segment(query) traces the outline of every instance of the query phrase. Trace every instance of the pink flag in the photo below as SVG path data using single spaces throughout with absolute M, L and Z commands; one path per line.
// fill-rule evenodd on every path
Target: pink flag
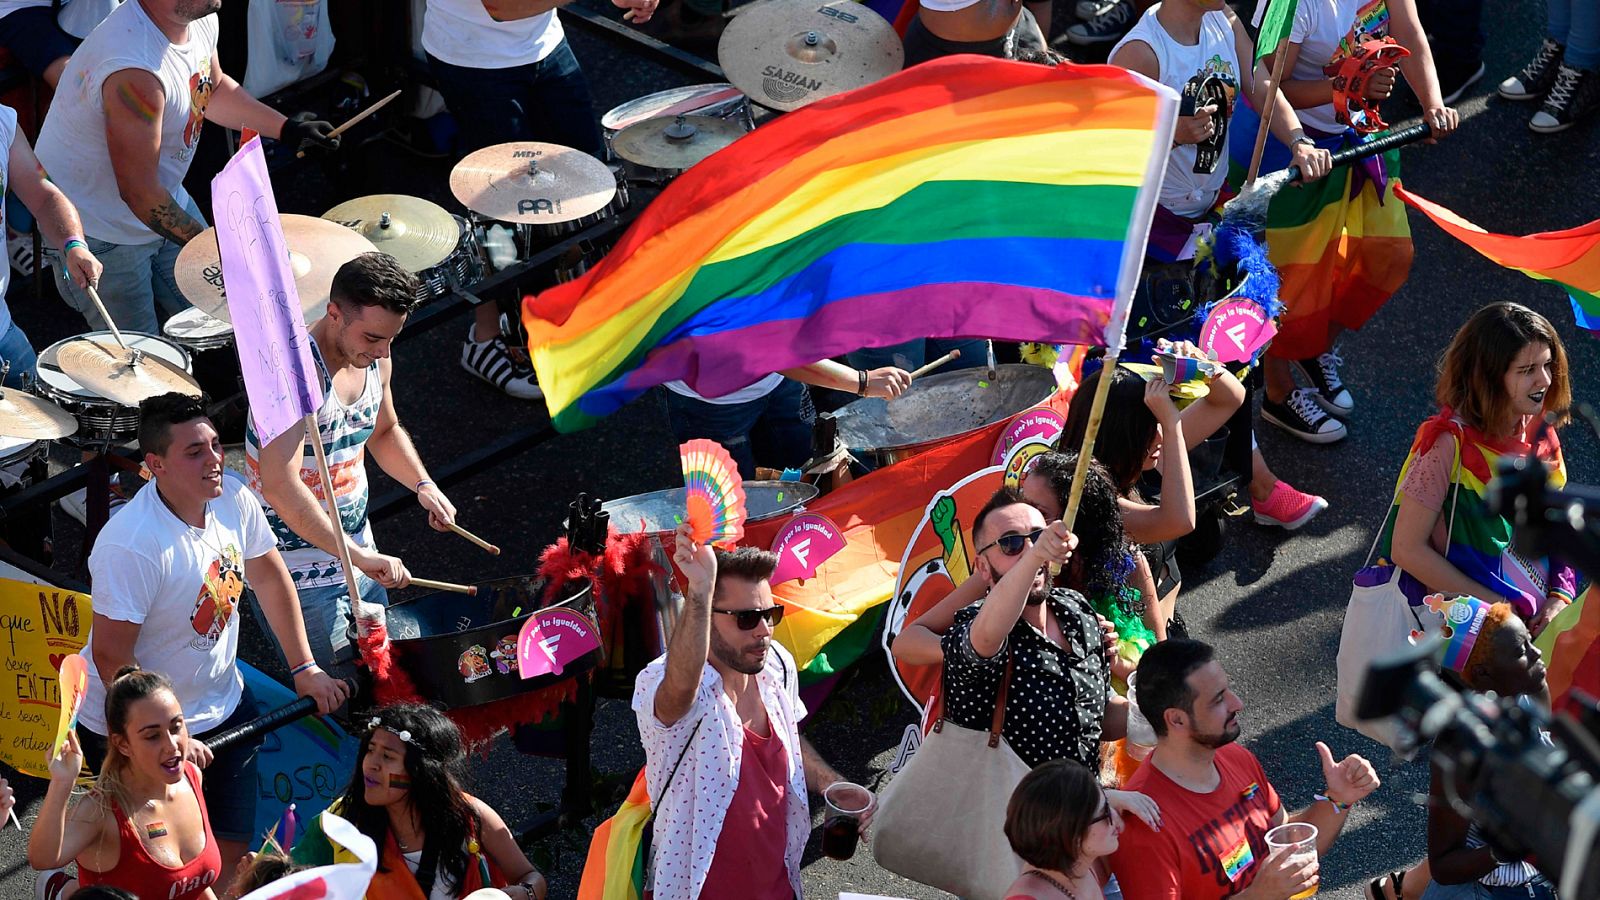
M 320 407 L 323 397 L 312 354 L 287 248 L 259 137 L 245 144 L 212 181 L 212 205 L 228 309 L 254 424 L 263 446 Z

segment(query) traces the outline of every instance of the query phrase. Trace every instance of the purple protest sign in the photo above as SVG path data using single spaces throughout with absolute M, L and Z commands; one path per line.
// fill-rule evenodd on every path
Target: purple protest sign
M 829 518 L 819 514 L 803 513 L 796 516 L 783 526 L 774 538 L 771 550 L 779 557 L 776 569 L 769 582 L 779 584 L 790 580 L 808 578 L 814 575 L 821 564 L 847 546 L 840 528 Z
M 323 397 L 312 355 L 288 252 L 259 136 L 246 143 L 212 181 L 212 206 L 227 303 L 254 426 L 263 446 L 320 407 Z

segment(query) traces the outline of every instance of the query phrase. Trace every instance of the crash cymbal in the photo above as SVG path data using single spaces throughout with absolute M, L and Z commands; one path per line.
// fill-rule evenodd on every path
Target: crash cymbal
M 451 171 L 450 184 L 454 196 L 471 211 L 499 221 L 529 224 L 555 224 L 571 221 L 598 212 L 610 204 L 616 192 L 616 177 L 604 162 L 575 149 L 555 144 L 532 142 L 516 142 L 487 147 L 468 155 Z
M 647 120 L 630 125 L 613 137 L 613 150 L 619 156 L 638 165 L 657 169 L 682 170 L 689 168 L 748 133 L 741 123 L 708 116 L 688 115 Z
M 111 340 L 80 338 L 58 345 L 56 363 L 64 374 L 95 394 L 128 407 L 137 407 L 140 402 L 151 397 L 173 392 L 199 396 L 202 390 L 191 375 L 165 360 L 134 348 L 124 348 Z
M 359 255 L 379 249 L 359 232 L 332 221 L 312 216 L 285 214 L 280 216 L 300 304 L 309 325 L 322 317 L 329 298 L 333 278 L 340 266 Z M 176 260 L 175 275 L 180 292 L 191 304 L 214 317 L 231 323 L 226 301 L 215 228 L 209 228 L 185 245 Z
M 892 25 L 881 16 L 853 0 L 831 0 L 818 6 L 815 0 L 771 0 L 746 7 L 725 27 L 718 46 L 718 60 L 729 81 L 763 106 L 787 112 L 829 96 L 869 84 L 900 70 L 904 62 L 904 48 Z
M 408 271 L 418 273 L 443 263 L 455 250 L 460 240 L 459 226 L 449 212 L 441 206 L 419 198 L 395 194 L 381 194 L 354 198 L 327 211 L 322 218 L 347 226 L 367 237 L 378 249 L 391 255 Z
M 33 440 L 53 440 L 69 436 L 77 430 L 78 422 L 73 416 L 52 403 L 14 389 L 0 391 L 0 436 Z

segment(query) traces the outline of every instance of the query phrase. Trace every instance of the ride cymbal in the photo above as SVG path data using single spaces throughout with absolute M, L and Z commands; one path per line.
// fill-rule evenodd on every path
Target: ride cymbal
M 85 389 L 127 407 L 136 408 L 140 402 L 151 397 L 174 392 L 197 396 L 201 394 L 201 388 L 191 375 L 166 360 L 134 348 L 125 348 L 114 342 L 101 339 L 78 338 L 60 345 L 57 351 L 56 362 L 63 374 L 77 382 Z
M 0 393 L 0 436 L 32 440 L 54 440 L 70 436 L 77 430 L 78 424 L 74 417 L 51 402 L 14 389 L 8 389 Z
M 620 157 L 641 166 L 658 169 L 685 170 L 732 143 L 747 132 L 741 123 L 710 116 L 686 115 L 645 120 L 626 127 L 613 138 L 613 150 Z
M 853 0 L 833 0 L 819 5 L 813 0 L 770 0 L 746 7 L 725 28 L 718 44 L 718 60 L 729 81 L 761 105 L 787 112 L 828 96 L 870 84 L 903 68 L 904 48 L 892 25 L 876 13 Z
M 456 249 L 460 240 L 459 228 L 453 216 L 441 206 L 423 199 L 400 194 L 381 194 L 353 198 L 327 211 L 321 218 L 339 223 L 362 234 L 380 250 L 394 256 L 403 268 L 413 273 L 418 273 L 443 263 Z
M 450 187 L 455 197 L 471 211 L 498 221 L 528 224 L 561 224 L 596 213 L 608 206 L 617 192 L 616 176 L 604 162 L 572 148 L 541 142 L 515 142 L 483 148 L 465 157 L 450 173 Z
M 362 234 L 339 223 L 312 216 L 283 214 L 280 218 L 301 308 L 308 325 L 322 318 L 329 298 L 334 275 L 343 264 L 364 253 L 374 252 L 379 249 Z M 184 246 L 176 261 L 175 276 L 180 292 L 195 307 L 216 318 L 230 323 L 215 228 L 209 228 Z

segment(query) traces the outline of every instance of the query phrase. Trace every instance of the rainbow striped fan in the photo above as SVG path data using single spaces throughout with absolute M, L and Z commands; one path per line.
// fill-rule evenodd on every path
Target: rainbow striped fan
M 736 464 L 721 445 L 711 440 L 697 439 L 680 445 L 680 459 L 686 487 L 686 516 L 696 543 L 731 546 L 743 537 L 746 517 L 746 497 Z

